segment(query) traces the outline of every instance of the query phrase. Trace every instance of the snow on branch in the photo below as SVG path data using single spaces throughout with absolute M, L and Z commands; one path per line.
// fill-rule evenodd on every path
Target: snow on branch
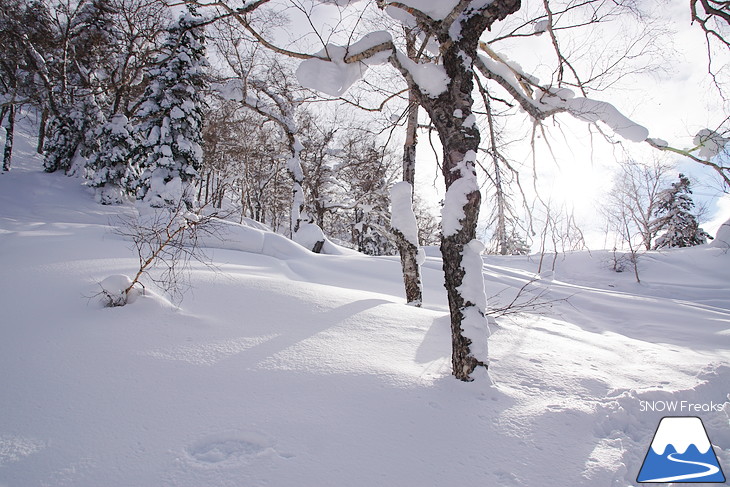
M 627 140 L 634 142 L 642 142 L 649 136 L 648 130 L 625 116 L 610 103 L 583 97 L 577 97 L 570 89 L 562 88 L 539 87 L 537 80 L 521 71 L 514 63 L 509 63 L 483 43 L 479 45 L 489 56 L 478 55 L 475 64 L 477 68 L 484 76 L 497 82 L 508 92 L 533 119 L 542 120 L 556 113 L 567 112 L 577 119 L 591 123 L 603 122 L 617 134 Z
M 417 86 L 422 93 L 432 98 L 436 98 L 447 89 L 450 79 L 445 69 L 442 65 L 431 63 L 416 63 L 403 54 L 397 51 L 396 56 L 399 67 L 407 71 L 411 79 Z
M 699 148 L 699 157 L 710 159 L 716 156 L 722 152 L 730 141 L 730 138 L 725 137 L 713 130 L 705 128 L 699 131 L 696 135 L 693 141 L 697 148 Z
M 311 58 L 303 61 L 296 70 L 296 76 L 302 86 L 322 92 L 328 95 L 338 97 L 345 93 L 350 86 L 362 78 L 370 65 L 384 64 L 388 60 L 393 51 L 393 44 L 391 35 L 386 31 L 377 31 L 368 34 L 357 42 L 347 46 L 328 44 Z
M 538 89 L 536 93 L 538 100 L 549 109 L 563 109 L 578 119 L 592 123 L 600 121 L 606 124 L 617 134 L 627 140 L 634 142 L 643 142 L 649 135 L 648 129 L 634 122 L 624 115 L 610 103 L 583 97 L 574 97 L 572 91 L 566 89 L 554 90 L 547 92 Z
M 395 13 L 397 9 L 407 13 L 419 20 L 427 24 L 431 24 L 435 21 L 441 21 L 451 14 L 455 7 L 459 4 L 459 0 L 441 0 L 437 1 L 429 0 L 402 0 L 400 1 L 388 2 L 382 1 L 378 3 L 382 8 L 386 8 L 386 12 L 397 20 L 401 20 L 401 16 Z
M 702 129 L 696 135 L 694 139 L 695 147 L 688 149 L 680 149 L 670 146 L 665 140 L 653 138 L 648 138 L 644 141 L 656 149 L 681 155 L 701 164 L 711 168 L 718 174 L 727 188 L 730 188 L 730 167 L 723 164 L 720 158 L 714 159 L 720 154 L 727 149 L 730 139 L 725 137 L 712 129 Z M 693 153 L 699 151 L 697 155 Z

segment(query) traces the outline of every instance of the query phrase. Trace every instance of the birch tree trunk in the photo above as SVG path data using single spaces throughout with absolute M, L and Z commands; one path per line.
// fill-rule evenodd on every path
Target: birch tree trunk
M 408 304 L 418 307 L 422 306 L 422 284 L 418 259 L 419 247 L 407 239 L 402 232 L 394 229 L 394 233 L 401 260 L 406 299 Z M 413 189 L 415 185 L 415 169 L 417 138 L 418 111 L 419 107 L 415 92 L 416 88 L 411 86 L 409 97 L 409 110 L 406 128 L 406 136 L 403 154 L 403 180 L 411 185 L 411 206 L 410 210 L 412 213 Z
M 10 104 L 8 108 L 6 120 L 4 126 L 6 133 L 6 138 L 3 156 L 2 172 L 6 172 L 10 170 L 12 155 L 14 139 L 15 112 L 16 108 L 14 104 Z
M 443 215 L 441 251 L 451 318 L 452 346 L 452 374 L 462 381 L 473 381 L 472 373 L 479 367 L 487 368 L 487 322 L 484 314 L 486 303 L 481 265 L 481 245 L 476 238 L 476 226 L 482 197 L 477 183 L 475 163 L 480 141 L 480 134 L 472 112 L 473 100 L 473 65 L 480 37 L 495 21 L 503 19 L 520 9 L 520 0 L 495 0 L 486 6 L 472 7 L 468 2 L 454 23 L 459 26 L 459 35 L 453 35 L 456 25 L 441 27 L 436 35 L 440 45 L 443 65 L 450 80 L 445 91 L 436 97 L 429 96 L 417 90 L 417 97 L 420 104 L 428 113 L 439 134 L 443 149 L 442 169 L 447 191 Z M 395 58 L 394 62 L 406 78 L 411 76 Z

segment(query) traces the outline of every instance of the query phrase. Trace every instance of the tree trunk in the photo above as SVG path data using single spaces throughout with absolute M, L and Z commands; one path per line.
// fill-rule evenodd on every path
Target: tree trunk
M 419 248 L 407 241 L 403 234 L 397 230 L 393 230 L 398 248 L 400 253 L 402 268 L 407 304 L 417 307 L 421 307 L 422 303 L 422 284 L 420 274 L 420 266 L 417 259 Z
M 422 284 L 418 259 L 418 246 L 408 241 L 401 232 L 394 230 L 393 232 L 396 238 L 396 244 L 400 254 L 406 298 L 408 304 L 418 307 L 422 306 Z M 418 112 L 419 106 L 415 91 L 416 87 L 411 87 L 409 98 L 409 111 L 407 121 L 403 157 L 403 181 L 408 182 L 412 189 L 415 187 L 415 166 L 416 156 Z M 410 199 L 413 200 L 413 190 Z
M 487 367 L 486 349 L 479 356 L 471 349 L 474 342 L 486 343 L 487 333 L 487 324 L 483 309 L 479 309 L 477 301 L 485 300 L 482 281 L 481 297 L 468 299 L 461 292 L 467 272 L 481 273 L 481 269 L 467 269 L 464 262 L 465 247 L 476 239 L 476 225 L 479 213 L 481 198 L 476 179 L 475 160 L 480 140 L 480 135 L 476 125 L 464 123 L 472 114 L 472 72 L 464 66 L 463 61 L 450 49 L 444 57 L 444 65 L 452 80 L 446 92 L 436 98 L 422 97 L 421 104 L 428 112 L 439 133 L 443 148 L 442 170 L 447 191 L 443 216 L 441 249 L 451 320 L 452 342 L 452 372 L 459 380 L 472 381 L 471 375 L 478 366 Z M 464 331 L 468 316 L 469 337 Z
M 41 118 L 40 118 L 38 134 L 36 152 L 39 154 L 43 154 L 43 150 L 45 141 L 46 131 L 46 126 L 48 118 L 48 110 L 44 108 L 41 112 Z
M 520 0 L 495 0 L 486 6 L 474 8 L 468 7 L 460 17 L 460 35 L 453 36 L 450 29 L 442 29 L 438 34 L 444 68 L 450 80 L 445 91 L 435 97 L 418 91 L 417 96 L 420 104 L 428 113 L 439 134 L 443 149 L 442 169 L 447 190 L 443 214 L 441 251 L 451 318 L 452 344 L 452 374 L 461 381 L 472 381 L 476 367 L 487 367 L 487 322 L 484 314 L 486 302 L 481 264 L 481 245 L 476 239 L 476 227 L 481 199 L 476 177 L 475 163 L 481 136 L 472 116 L 473 60 L 476 56 L 480 35 L 497 20 L 501 20 L 520 9 Z M 410 74 L 395 58 L 394 62 L 409 80 L 413 80 Z
M 10 170 L 12 156 L 14 137 L 15 111 L 16 110 L 15 105 L 11 104 L 8 108 L 7 114 L 7 118 L 4 125 L 6 132 L 6 138 L 3 156 L 3 160 L 2 171 L 5 172 Z
M 290 232 L 293 239 L 301 224 L 305 201 L 303 188 L 304 174 L 301 162 L 300 153 L 303 147 L 294 133 L 287 132 L 291 154 L 290 158 L 287 162 L 287 170 L 292 180 L 292 203 L 290 215 Z

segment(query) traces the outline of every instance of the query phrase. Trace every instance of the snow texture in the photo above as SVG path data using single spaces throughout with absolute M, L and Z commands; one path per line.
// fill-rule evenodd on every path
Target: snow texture
M 652 143 L 659 147 L 667 147 L 670 145 L 669 144 L 666 140 L 657 138 L 648 138 L 647 141 Z
M 526 98 L 526 101 L 541 110 L 546 111 L 557 109 L 566 111 L 576 118 L 589 123 L 602 122 L 624 139 L 634 142 L 641 142 L 647 139 L 649 132 L 647 128 L 633 121 L 624 115 L 610 103 L 583 97 L 576 97 L 572 90 L 566 88 L 536 89 L 533 98 Z M 523 71 L 517 63 L 511 62 L 499 62 L 483 55 L 478 55 L 487 70 L 505 80 L 516 92 L 525 93 L 516 75 L 539 82 Z
M 412 196 L 412 185 L 406 181 L 402 181 L 393 185 L 390 190 L 391 206 L 391 228 L 400 231 L 408 242 L 417 247 L 419 246 L 417 221 L 413 211 Z
M 137 190 L 137 197 L 144 200 L 152 206 L 175 206 L 183 198 L 186 205 L 190 207 L 196 206 L 194 184 L 199 177 L 199 171 L 202 166 L 202 133 L 204 100 L 202 93 L 208 81 L 203 71 L 208 64 L 205 55 L 205 32 L 199 25 L 203 18 L 186 13 L 168 28 L 159 59 L 159 63 L 148 69 L 147 75 L 152 79 L 143 96 L 143 100 L 137 115 L 142 121 L 137 127 L 140 137 L 145 140 L 144 155 L 139 163 L 142 172 Z
M 730 248 L 730 219 L 720 226 L 715 236 L 715 238 L 710 245 L 716 247 L 726 249 Z

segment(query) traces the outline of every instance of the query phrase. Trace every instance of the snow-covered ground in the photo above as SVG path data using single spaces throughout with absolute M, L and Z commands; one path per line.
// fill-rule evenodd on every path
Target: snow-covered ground
M 0 487 L 60 486 L 463 486 L 633 486 L 659 420 L 669 412 L 647 411 L 647 401 L 685 401 L 689 404 L 724 404 L 724 411 L 678 411 L 673 414 L 701 416 L 727 476 L 730 464 L 730 253 L 713 247 L 645 254 L 640 261 L 641 284 L 635 283 L 632 271 L 614 273 L 606 251 L 558 256 L 555 270 L 528 286 L 528 292 L 546 291 L 541 300 L 555 300 L 549 308 L 499 318 L 490 340 L 492 383 L 458 383 L 449 374 L 450 335 L 439 260 L 431 249 L 424 268 L 424 309 L 405 306 L 397 259 L 352 255 L 313 255 L 272 234 L 261 239 L 262 247 L 237 245 L 235 238 L 254 231 L 238 228 L 225 243 L 209 242 L 207 252 L 219 270 L 195 264 L 190 289 L 179 308 L 155 291 L 122 308 L 103 308 L 97 303 L 98 282 L 113 274 L 134 274 L 138 260 L 129 243 L 109 230 L 117 215 L 133 213 L 132 207 L 103 207 L 74 179 L 42 172 L 27 140 L 20 138 L 12 171 L 0 177 Z M 537 258 L 485 257 L 484 275 L 492 302 L 505 302 L 536 274 Z

